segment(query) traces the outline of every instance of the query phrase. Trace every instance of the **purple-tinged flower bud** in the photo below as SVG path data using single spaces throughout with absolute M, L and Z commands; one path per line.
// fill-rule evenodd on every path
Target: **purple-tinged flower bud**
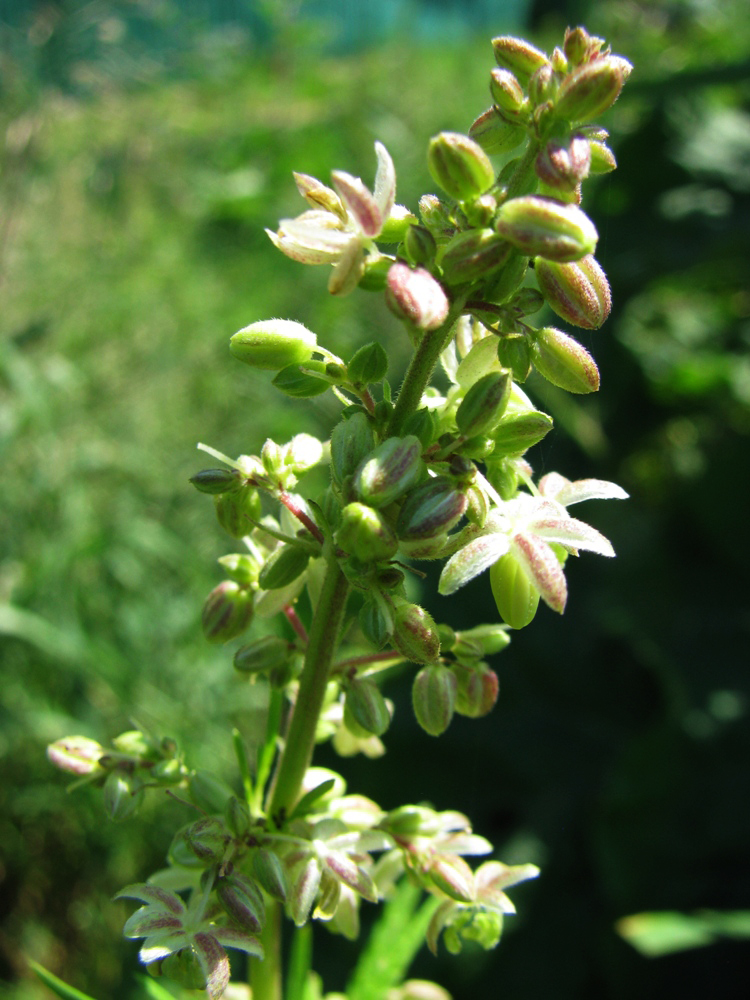
M 597 329 L 605 322 L 611 310 L 611 291 L 605 273 L 593 256 L 589 255 L 576 262 L 558 263 L 539 258 L 535 262 L 535 273 L 540 288 L 550 306 L 558 316 L 577 326 L 588 329 Z
M 428 168 L 433 178 L 448 195 L 458 201 L 465 201 L 474 199 L 489 189 L 495 181 L 494 169 L 485 152 L 479 145 L 467 136 L 460 133 L 442 132 L 430 140 L 428 151 Z
M 500 364 L 511 371 L 514 380 L 518 382 L 524 382 L 530 372 L 532 364 L 531 349 L 529 338 L 525 333 L 513 332 L 500 337 L 497 349 L 497 357 Z
M 475 142 L 489 155 L 505 153 L 515 149 L 526 138 L 526 131 L 523 126 L 503 120 L 493 107 L 488 109 L 476 118 L 469 130 L 469 138 Z
M 475 898 L 476 892 L 473 872 L 467 863 L 459 855 L 452 855 L 436 854 L 430 863 L 427 871 L 432 882 L 444 893 L 452 899 L 462 903 L 471 903 Z
M 408 321 L 420 330 L 434 330 L 441 326 L 447 317 L 449 309 L 449 302 L 441 285 L 426 269 L 420 268 L 412 269 L 406 263 L 398 262 L 389 267 L 386 291 L 386 302 L 392 312 L 401 319 Z
M 460 433 L 467 438 L 488 433 L 499 423 L 506 408 L 510 395 L 512 380 L 508 371 L 504 370 L 500 372 L 492 372 L 482 377 L 470 387 L 460 404 L 455 415 L 456 424 Z
M 522 454 L 545 437 L 553 427 L 553 421 L 551 417 L 540 411 L 529 411 L 509 416 L 500 422 L 493 432 L 495 447 L 495 453 L 499 456 L 516 456 Z
M 547 63 L 536 70 L 530 79 L 528 89 L 530 101 L 537 108 L 543 107 L 555 98 L 559 85 L 559 78 L 551 64 Z
M 388 367 L 388 360 L 386 352 L 378 342 L 373 342 L 363 346 L 356 352 L 347 365 L 347 374 L 350 381 L 355 384 L 366 384 L 379 382 L 385 377 Z
M 415 677 L 412 690 L 412 698 L 415 715 L 419 724 L 429 735 L 438 736 L 448 728 L 454 714 L 457 691 L 457 679 L 451 669 L 441 664 L 434 664 L 422 668 Z
M 242 673 L 257 674 L 274 670 L 285 666 L 290 656 L 290 644 L 281 637 L 273 635 L 266 635 L 238 649 L 234 656 L 233 663 L 235 669 Z
M 189 480 L 199 492 L 217 495 L 229 492 L 233 492 L 240 489 L 243 483 L 243 476 L 237 469 L 205 469 L 192 476 Z
M 456 489 L 452 480 L 443 476 L 438 476 L 422 484 L 408 494 L 398 516 L 396 532 L 400 538 L 407 540 L 429 538 L 447 532 L 459 521 L 466 509 L 467 503 L 465 493 Z
M 404 248 L 406 255 L 411 263 L 416 266 L 429 265 L 434 261 L 437 248 L 436 241 L 429 229 L 421 225 L 414 225 L 408 230 L 404 239 Z
M 249 810 L 247 804 L 233 795 L 228 801 L 224 813 L 224 820 L 227 828 L 235 839 L 241 839 L 247 836 L 249 832 L 251 824 L 251 819 Z
M 537 331 L 533 348 L 533 359 L 535 368 L 551 383 L 570 392 L 581 394 L 597 391 L 600 383 L 598 368 L 594 360 L 585 348 L 573 338 L 556 328 L 547 327 Z
M 197 955 L 191 948 L 186 947 L 168 955 L 161 961 L 153 962 L 146 967 L 149 975 L 156 977 L 164 977 L 188 989 L 195 990 L 205 990 L 207 985 L 207 977 L 202 968 Z
M 599 175 L 608 173 L 616 169 L 617 165 L 616 159 L 611 149 L 603 141 L 589 140 L 591 162 L 590 165 L 590 173 L 593 175 Z
M 421 444 L 417 438 L 410 435 L 402 438 L 396 437 L 388 438 L 379 445 L 360 466 L 354 477 L 354 488 L 359 498 L 368 505 L 379 508 L 387 506 L 410 490 L 421 478 L 424 467 L 421 457 Z
M 330 446 L 331 456 L 331 469 L 334 481 L 340 486 L 348 477 L 353 475 L 359 466 L 374 448 L 374 433 L 368 417 L 362 412 L 355 412 L 352 416 L 336 425 L 332 433 Z
M 473 281 L 478 278 L 487 276 L 500 267 L 507 261 L 513 251 L 511 244 L 492 230 L 487 228 L 457 233 L 447 245 L 440 262 L 445 280 L 451 284 L 459 284 Z
M 555 103 L 555 115 L 576 124 L 590 121 L 614 104 L 632 67 L 628 61 L 618 57 L 604 56 L 579 67 L 562 80 Z
M 202 611 L 202 626 L 205 637 L 211 642 L 226 642 L 240 635 L 249 625 L 253 617 L 253 600 L 252 593 L 235 582 L 227 580 L 215 587 L 207 598 Z
M 515 554 L 510 552 L 498 560 L 490 569 L 490 577 L 492 592 L 499 612 L 504 621 L 512 628 L 519 629 L 529 624 L 535 616 L 538 606 L 540 594 L 528 578 Z
M 521 123 L 526 121 L 529 115 L 528 106 L 528 100 L 520 84 L 512 72 L 506 69 L 499 68 L 491 70 L 490 89 L 495 108 L 501 117 L 510 122 L 517 121 Z
M 525 40 L 511 36 L 499 36 L 492 40 L 493 51 L 498 65 L 509 70 L 523 83 L 528 81 L 534 72 L 544 65 L 549 63 L 547 56 Z
M 310 553 L 298 545 L 286 544 L 273 552 L 261 570 L 258 579 L 259 587 L 264 590 L 276 590 L 285 587 L 293 582 L 306 570 L 310 557 Z
M 457 678 L 456 712 L 470 718 L 479 718 L 488 714 L 492 709 L 497 701 L 499 690 L 499 681 L 496 673 L 484 662 L 470 663 L 458 661 L 452 668 Z
M 293 176 L 299 192 L 313 209 L 321 209 L 334 214 L 343 222 L 347 222 L 347 212 L 339 196 L 330 188 L 312 176 L 302 173 L 293 172 Z
M 265 907 L 261 891 L 255 883 L 248 877 L 239 873 L 220 879 L 216 890 L 217 896 L 223 908 L 239 928 L 252 934 L 258 934 L 262 928 L 265 918 Z
M 386 701 L 376 683 L 370 679 L 353 677 L 347 686 L 344 713 L 344 723 L 352 732 L 351 721 L 363 732 L 353 732 L 354 736 L 369 735 L 383 736 L 390 724 L 391 716 Z
M 115 769 L 109 773 L 103 787 L 103 799 L 106 812 L 112 821 L 121 821 L 134 814 L 142 803 L 144 796 L 142 784 L 138 778 L 119 769 Z
M 304 363 L 310 359 L 317 345 L 317 336 L 297 321 L 271 319 L 254 323 L 240 330 L 230 338 L 230 350 L 235 357 L 253 367 L 262 369 L 279 370 L 289 365 Z
M 520 289 L 513 298 L 510 304 L 511 309 L 518 315 L 524 316 L 536 313 L 544 304 L 544 296 L 536 289 L 528 287 Z
M 598 238 L 597 232 L 592 222 L 584 212 L 575 206 L 544 197 L 529 195 L 509 200 L 499 209 L 496 230 L 525 254 L 562 262 L 574 261 L 594 251 Z
M 105 752 L 104 748 L 97 742 L 83 736 L 70 736 L 56 741 L 47 747 L 47 757 L 53 765 L 62 770 L 73 774 L 82 776 L 101 770 L 98 763 L 99 759 Z
M 252 521 L 260 519 L 262 512 L 262 507 L 259 492 L 252 487 L 243 486 L 239 491 L 223 493 L 214 498 L 215 510 L 218 522 L 225 531 L 234 538 L 242 538 L 252 530 L 253 526 Z
M 431 538 L 423 539 L 403 540 L 400 545 L 400 551 L 405 558 L 419 560 L 433 560 L 443 558 L 445 550 L 449 537 L 446 532 Z
M 398 546 L 398 541 L 390 525 L 376 509 L 354 501 L 343 508 L 339 527 L 336 536 L 336 544 L 347 553 L 363 563 L 368 563 L 388 560 L 395 556 Z
M 577 66 L 586 60 L 589 54 L 591 39 L 585 28 L 579 26 L 573 29 L 567 28 L 564 36 L 563 49 L 568 60 L 572 65 Z
M 252 857 L 252 866 L 253 874 L 264 891 L 272 898 L 282 902 L 286 902 L 289 890 L 287 877 L 277 855 L 265 848 L 261 847 L 254 851 Z
M 435 622 L 427 611 L 419 606 L 402 600 L 395 608 L 392 641 L 393 645 L 406 659 L 418 663 L 430 664 L 437 660 L 440 650 L 439 638 Z
M 220 862 L 223 858 L 231 839 L 229 834 L 221 821 L 214 817 L 208 816 L 195 821 L 185 832 L 185 839 L 188 846 L 199 860 L 206 865 Z
M 567 192 L 574 191 L 581 182 L 588 176 L 591 162 L 591 152 L 589 140 L 578 134 L 574 134 L 565 140 L 550 139 L 544 146 L 535 160 L 535 172 L 542 182 L 550 188 Z
M 453 233 L 456 227 L 454 222 L 446 205 L 435 194 L 425 194 L 420 198 L 419 205 L 420 214 L 424 225 L 430 232 L 438 244 L 444 243 Z

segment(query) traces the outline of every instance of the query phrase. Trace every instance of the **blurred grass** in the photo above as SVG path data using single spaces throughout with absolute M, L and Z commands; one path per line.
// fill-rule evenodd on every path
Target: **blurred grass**
M 194 446 L 201 439 L 230 454 L 258 450 L 267 434 L 284 441 L 299 429 L 299 406 L 273 395 L 268 379 L 240 369 L 225 350 L 230 333 L 255 319 L 276 315 L 300 319 L 345 358 L 366 340 L 393 332 L 393 372 L 405 361 L 395 324 L 376 297 L 323 298 L 324 271 L 300 267 L 273 251 L 262 230 L 301 208 L 291 170 L 326 176 L 335 166 L 373 180 L 375 138 L 385 141 L 399 170 L 398 200 L 414 208 L 419 194 L 432 188 L 424 163 L 424 138 L 441 129 L 464 130 L 484 107 L 491 56 L 485 37 L 429 48 L 398 42 L 345 57 L 306 44 L 308 26 L 280 22 L 264 45 L 187 52 L 181 72 L 111 72 L 97 62 L 51 86 L 16 45 L 2 48 L 0 275 L 0 446 L 4 484 L 0 516 L 0 671 L 0 835 L 2 898 L 0 997 L 42 1000 L 43 988 L 24 976 L 24 953 L 100 997 L 139 997 L 133 948 L 120 942 L 121 906 L 109 902 L 115 890 L 159 867 L 182 808 L 152 804 L 126 825 L 104 824 L 98 796 L 85 789 L 70 799 L 43 756 L 46 742 L 76 731 L 105 741 L 137 720 L 190 745 L 191 763 L 228 770 L 232 761 L 227 719 L 242 729 L 250 695 L 232 678 L 226 655 L 205 645 L 198 630 L 201 599 L 220 578 L 214 559 L 232 547 L 186 479 L 204 463 Z M 650 978 L 615 944 L 614 921 L 625 914 L 657 909 L 748 908 L 750 883 L 737 872 L 748 834 L 747 637 L 745 562 L 750 543 L 738 490 L 748 475 L 750 305 L 748 163 L 748 23 L 742 3 L 618 3 L 598 4 L 583 21 L 636 63 L 632 87 L 610 116 L 621 169 L 594 189 L 587 205 L 602 234 L 601 257 L 614 287 L 615 313 L 605 330 L 589 339 L 605 378 L 601 401 L 541 397 L 568 435 L 532 457 L 537 467 L 620 479 L 635 496 L 625 510 L 591 515 L 621 553 L 615 567 L 571 567 L 573 597 L 566 617 L 519 636 L 503 664 L 503 701 L 491 721 L 455 725 L 440 745 L 425 745 L 402 709 L 392 732 L 392 760 L 409 759 L 399 775 L 369 763 L 359 786 L 388 805 L 433 795 L 472 814 L 480 831 L 507 845 L 507 861 L 546 859 L 545 876 L 524 900 L 518 933 L 494 956 L 469 959 L 445 975 L 456 996 L 497 975 L 514 996 L 604 997 L 657 996 L 672 972 Z M 555 44 L 568 15 L 537 6 L 539 44 Z M 325 429 L 337 407 L 326 397 L 302 404 L 306 429 Z M 467 621 L 495 615 L 479 586 L 453 612 Z M 336 941 L 336 958 L 322 957 L 333 989 L 352 948 Z M 684 998 L 700 995 L 701 973 L 690 967 Z M 472 762 L 469 777 L 453 760 L 468 749 Z M 587 954 L 558 977 L 574 947 Z

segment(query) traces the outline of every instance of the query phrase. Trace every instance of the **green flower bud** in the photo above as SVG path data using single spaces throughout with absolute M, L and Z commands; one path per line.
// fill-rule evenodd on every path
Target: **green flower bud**
M 274 635 L 266 635 L 248 644 L 243 646 L 235 653 L 233 661 L 234 668 L 240 672 L 250 674 L 256 674 L 270 671 L 285 666 L 290 656 L 290 644 L 282 638 Z
M 377 684 L 368 678 L 361 678 L 353 677 L 347 687 L 344 714 L 344 721 L 346 725 L 348 717 L 368 735 L 373 734 L 379 736 L 383 735 L 390 724 L 391 716 L 384 698 Z M 353 735 L 362 735 L 355 731 Z
M 191 990 L 205 990 L 207 983 L 207 979 L 197 955 L 189 948 L 183 948 L 177 952 L 169 954 L 163 961 L 151 963 L 147 967 L 149 974 L 153 974 L 152 970 L 159 969 L 159 974 Z
M 144 797 L 142 782 L 134 775 L 115 769 L 108 774 L 103 787 L 103 795 L 104 807 L 109 817 L 114 821 L 121 821 L 132 815 L 139 809 Z
M 509 121 L 525 122 L 528 118 L 528 101 L 520 84 L 512 72 L 503 68 L 491 70 L 490 89 L 495 108 L 503 118 Z
M 599 236 L 591 220 L 578 207 L 544 197 L 529 195 L 513 199 L 500 206 L 496 228 L 499 233 L 525 254 L 562 262 L 577 260 L 594 251 Z
M 355 384 L 379 383 L 385 376 L 388 368 L 388 360 L 386 352 L 379 343 L 375 342 L 363 346 L 355 354 L 347 365 L 348 379 Z
M 286 874 L 277 856 L 272 852 L 264 848 L 259 848 L 252 854 L 252 866 L 253 874 L 264 891 L 272 898 L 282 902 L 286 902 L 289 890 Z
M 403 540 L 400 545 L 400 550 L 405 558 L 419 560 L 432 560 L 442 558 L 448 541 L 448 536 L 445 532 L 428 539 Z
M 547 63 L 541 66 L 534 72 L 529 81 L 528 92 L 531 103 L 537 108 L 553 100 L 559 87 L 559 78 L 551 64 Z
M 395 607 L 392 642 L 395 647 L 404 657 L 412 662 L 430 664 L 436 660 L 440 651 L 440 642 L 435 622 L 426 610 L 417 605 L 402 601 Z
M 492 709 L 497 701 L 499 690 L 499 681 L 496 673 L 483 662 L 469 664 L 465 662 L 458 662 L 452 667 L 457 679 L 456 712 L 470 718 L 478 718 L 487 715 Z
M 450 132 L 443 132 L 430 140 L 428 151 L 428 167 L 432 177 L 448 195 L 458 201 L 471 200 L 482 194 L 491 187 L 495 180 L 495 174 L 492 165 L 483 149 L 475 142 L 463 134 Z
M 479 645 L 483 656 L 488 656 L 499 652 L 506 648 L 510 642 L 507 626 L 497 624 L 478 625 L 468 630 L 462 630 L 458 635 L 458 644 L 467 641 Z
M 518 382 L 524 382 L 530 372 L 532 364 L 531 344 L 528 336 L 524 333 L 516 332 L 504 335 L 499 338 L 497 349 L 497 357 L 500 364 L 511 371 L 513 379 Z
M 295 398 L 312 398 L 325 392 L 331 385 L 331 381 L 326 377 L 328 372 L 328 365 L 319 361 L 306 361 L 303 366 L 305 370 L 301 370 L 300 365 L 294 364 L 283 367 L 272 380 L 272 384 L 286 395 Z
M 250 554 L 238 553 L 232 553 L 219 558 L 218 562 L 224 569 L 232 580 L 244 587 L 250 587 L 257 583 L 260 567 L 257 561 Z
M 80 776 L 89 774 L 101 769 L 98 762 L 105 752 L 103 747 L 97 741 L 81 736 L 71 736 L 56 741 L 47 747 L 47 757 L 53 765 L 62 770 Z
M 490 229 L 480 229 L 456 234 L 447 245 L 440 262 L 445 280 L 452 284 L 470 282 L 489 275 L 503 265 L 508 259 L 513 251 L 511 244 Z
M 542 66 L 549 63 L 547 56 L 525 40 L 511 36 L 500 36 L 492 40 L 493 51 L 498 65 L 509 70 L 523 83 L 528 82 L 532 74 Z
M 415 715 L 419 724 L 429 735 L 438 736 L 448 728 L 454 713 L 457 693 L 457 680 L 452 670 L 441 664 L 434 664 L 422 668 L 415 677 L 412 690 L 412 698 Z
M 243 478 L 240 472 L 234 469 L 207 469 L 201 471 L 193 476 L 189 480 L 195 487 L 200 492 L 216 495 L 235 491 L 241 488 L 243 482 Z
M 424 466 L 421 457 L 421 445 L 417 437 L 407 436 L 402 438 L 396 437 L 389 438 L 380 444 L 360 466 L 354 478 L 354 489 L 361 500 L 373 507 L 385 507 L 403 495 L 417 483 L 422 475 Z
M 224 813 L 224 818 L 227 829 L 230 831 L 234 838 L 239 839 L 246 837 L 249 832 L 251 823 L 251 818 L 247 804 L 233 795 L 228 801 Z
M 253 600 L 252 593 L 235 582 L 227 579 L 215 587 L 207 598 L 202 611 L 202 626 L 205 637 L 211 642 L 226 642 L 240 635 L 249 625 L 253 617 Z
M 538 177 L 550 188 L 566 192 L 573 191 L 589 174 L 591 159 L 590 142 L 581 134 L 574 134 L 563 141 L 551 139 L 543 146 L 535 161 L 535 170 Z
M 435 439 L 437 431 L 437 420 L 434 411 L 424 407 L 418 410 L 409 417 L 404 424 L 403 431 L 405 436 L 414 436 L 419 439 L 424 449 L 428 448 L 432 444 Z
M 455 453 L 469 458 L 475 461 L 484 461 L 491 455 L 494 450 L 494 441 L 491 437 L 484 435 L 476 435 L 465 440 L 463 444 L 462 443 Z
M 433 236 L 438 244 L 444 243 L 455 231 L 455 224 L 446 205 L 434 194 L 426 194 L 421 197 L 419 203 L 420 214 L 424 225 Z
M 408 494 L 399 514 L 396 526 L 396 532 L 401 539 L 414 539 L 431 538 L 450 530 L 462 517 L 467 505 L 466 497 L 464 493 L 456 489 L 451 479 L 439 475 L 418 486 Z
M 331 438 L 331 469 L 334 481 L 339 485 L 355 473 L 358 467 L 374 448 L 374 434 L 370 421 L 363 412 L 356 412 L 350 417 L 342 421 L 334 428 Z
M 526 130 L 518 125 L 501 119 L 494 107 L 487 110 L 477 117 L 469 129 L 469 138 L 475 142 L 489 155 L 505 153 L 517 147 L 526 138 Z
M 255 368 L 274 370 L 280 370 L 290 365 L 304 363 L 310 359 L 317 345 L 317 336 L 300 323 L 288 320 L 273 319 L 257 322 L 235 333 L 230 340 L 230 350 L 235 357 Z
M 365 601 L 358 615 L 359 624 L 365 637 L 375 648 L 380 649 L 391 636 L 393 628 L 393 617 L 387 613 L 382 602 L 373 599 Z
M 222 907 L 240 929 L 248 933 L 256 934 L 261 931 L 265 918 L 265 907 L 261 891 L 250 878 L 240 873 L 236 873 L 219 880 L 216 893 Z
M 275 590 L 285 587 L 293 582 L 306 570 L 310 556 L 309 552 L 297 545 L 285 544 L 273 552 L 259 573 L 258 584 L 262 590 Z
M 527 411 L 505 417 L 493 431 L 495 453 L 499 456 L 521 455 L 526 451 L 545 437 L 553 427 L 553 421 L 551 417 L 540 411 Z
M 429 265 L 434 261 L 437 248 L 436 240 L 426 226 L 414 225 L 407 232 L 403 244 L 406 255 L 411 264 L 416 266 Z
M 396 316 L 411 323 L 420 330 L 434 330 L 441 326 L 448 314 L 449 304 L 447 297 L 441 285 L 426 269 L 420 268 L 412 269 L 406 263 L 398 262 L 391 266 L 388 275 L 386 293 L 386 303 Z
M 396 244 L 405 239 L 410 227 L 417 222 L 416 217 L 403 205 L 394 205 L 388 218 L 385 222 L 377 238 L 378 242 L 389 244 Z
M 564 37 L 563 49 L 567 59 L 572 65 L 576 66 L 583 62 L 588 56 L 590 47 L 591 39 L 584 27 L 576 27 L 575 29 L 567 28 Z
M 559 330 L 548 327 L 537 331 L 533 349 L 533 359 L 535 368 L 551 383 L 570 392 L 581 394 L 597 391 L 600 383 L 598 369 L 594 360 L 582 345 L 571 337 Z
M 589 140 L 590 152 L 590 174 L 595 175 L 606 174 L 616 169 L 617 165 L 616 159 L 611 149 L 602 141 Z
M 441 651 L 446 652 L 452 650 L 455 645 L 457 640 L 457 636 L 454 630 L 449 626 L 445 624 L 438 624 L 437 627 L 438 634 L 440 641 Z
M 392 257 L 385 255 L 383 256 L 369 256 L 365 258 L 364 265 L 364 270 L 361 276 L 357 287 L 365 291 L 380 292 L 385 288 L 387 280 L 388 271 L 392 263 Z
M 611 310 L 611 294 L 610 287 L 604 272 L 593 256 L 589 255 L 576 262 L 562 264 L 538 258 L 535 263 L 535 273 L 541 290 L 550 306 L 558 316 L 577 326 L 589 329 L 597 329 L 605 322 Z
M 262 506 L 260 496 L 257 490 L 248 486 L 243 486 L 239 491 L 222 493 L 214 498 L 216 516 L 222 528 L 234 538 L 242 538 L 250 532 L 253 526 L 252 521 L 258 520 L 262 513 Z
M 200 819 L 189 826 L 185 833 L 185 839 L 189 847 L 195 855 L 204 865 L 208 865 L 220 862 L 223 858 L 231 839 L 229 834 L 221 821 L 212 816 L 208 816 Z
M 489 432 L 499 423 L 507 405 L 510 394 L 512 381 L 508 370 L 497 373 L 492 372 L 482 377 L 470 387 L 457 409 L 455 417 L 459 432 L 466 437 L 471 437 Z
M 432 837 L 441 831 L 440 815 L 428 806 L 405 805 L 388 812 L 377 827 L 400 839 L 410 839 L 416 836 Z
M 536 289 L 527 287 L 521 289 L 513 298 L 511 304 L 512 310 L 518 315 L 524 316 L 533 314 L 543 307 L 544 303 L 544 296 Z
M 490 577 L 492 592 L 500 615 L 511 628 L 518 629 L 525 627 L 533 620 L 537 610 L 540 594 L 530 581 L 515 555 L 510 551 L 498 560 L 490 569 Z
M 584 64 L 565 77 L 560 86 L 555 104 L 555 114 L 575 124 L 591 121 L 615 103 L 633 66 L 621 57 L 606 56 Z
M 336 535 L 336 544 L 350 555 L 364 563 L 382 561 L 390 559 L 395 555 L 398 547 L 398 541 L 391 527 L 378 511 L 362 503 L 352 502 L 342 509 L 340 525 Z

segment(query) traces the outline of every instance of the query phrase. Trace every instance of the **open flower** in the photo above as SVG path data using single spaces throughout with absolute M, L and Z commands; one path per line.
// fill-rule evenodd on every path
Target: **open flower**
M 266 230 L 274 245 L 290 258 L 308 264 L 334 264 L 328 287 L 332 294 L 348 294 L 356 287 L 364 272 L 366 252 L 374 247 L 374 240 L 381 234 L 394 206 L 396 180 L 394 166 L 388 151 L 377 141 L 375 147 L 378 163 L 373 193 L 357 178 L 343 171 L 332 171 L 333 190 L 311 176 L 298 173 L 294 174 L 298 189 L 311 207 L 295 219 L 281 219 L 277 233 Z

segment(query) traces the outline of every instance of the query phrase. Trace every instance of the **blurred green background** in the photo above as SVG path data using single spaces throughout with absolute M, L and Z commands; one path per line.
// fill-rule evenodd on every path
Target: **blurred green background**
M 344 356 L 374 336 L 392 336 L 393 372 L 406 357 L 397 326 L 378 301 L 363 292 L 341 301 L 324 296 L 324 272 L 294 264 L 273 250 L 262 229 L 301 209 L 291 169 L 326 177 L 337 166 L 372 181 L 374 139 L 385 141 L 398 168 L 398 200 L 415 209 L 418 195 L 433 188 L 424 161 L 425 140 L 440 129 L 464 130 L 486 106 L 493 34 L 526 32 L 545 49 L 559 42 L 566 24 L 584 23 L 637 66 L 622 98 L 607 116 L 620 169 L 591 186 L 585 204 L 602 234 L 598 256 L 611 280 L 615 305 L 605 329 L 583 337 L 601 365 L 601 399 L 570 398 L 533 381 L 529 391 L 556 419 L 559 431 L 529 455 L 536 470 L 617 480 L 633 495 L 629 503 L 593 504 L 584 513 L 616 546 L 616 563 L 584 558 L 570 569 L 571 601 L 561 620 L 545 609 L 498 660 L 501 700 L 489 719 L 457 719 L 440 741 L 421 734 L 411 716 L 406 681 L 392 693 L 398 706 L 386 757 L 376 762 L 319 757 L 387 808 L 415 799 L 464 810 L 507 862 L 536 861 L 544 876 L 514 893 L 519 908 L 498 951 L 436 960 L 422 953 L 414 973 L 443 982 L 457 999 L 480 996 L 565 1000 L 746 998 L 750 946 L 730 929 L 707 946 L 649 959 L 616 933 L 617 920 L 642 911 L 750 911 L 750 732 L 748 728 L 750 404 L 750 20 L 743 0 L 553 2 L 304 0 L 3 0 L 0 4 L 0 442 L 3 472 L 0 555 L 0 997 L 33 1000 L 49 996 L 25 971 L 30 956 L 97 997 L 136 1000 L 136 946 L 120 939 L 124 908 L 111 894 L 160 866 L 183 807 L 151 801 L 136 819 L 113 826 L 90 789 L 71 797 L 44 757 L 45 743 L 75 731 L 106 741 L 137 720 L 191 745 L 191 762 L 232 774 L 226 719 L 243 728 L 247 692 L 235 679 L 226 653 L 207 647 L 198 630 L 201 600 L 221 577 L 214 559 L 233 547 L 186 479 L 204 464 L 194 449 L 200 439 L 230 454 L 256 451 L 269 433 L 282 442 L 303 426 L 325 432 L 337 406 L 328 396 L 294 405 L 228 356 L 227 337 L 252 320 L 277 315 L 302 320 Z M 485 579 L 450 600 L 424 597 L 437 618 L 462 626 L 496 618 Z M 316 929 L 317 964 L 329 989 L 343 988 L 357 948 Z

